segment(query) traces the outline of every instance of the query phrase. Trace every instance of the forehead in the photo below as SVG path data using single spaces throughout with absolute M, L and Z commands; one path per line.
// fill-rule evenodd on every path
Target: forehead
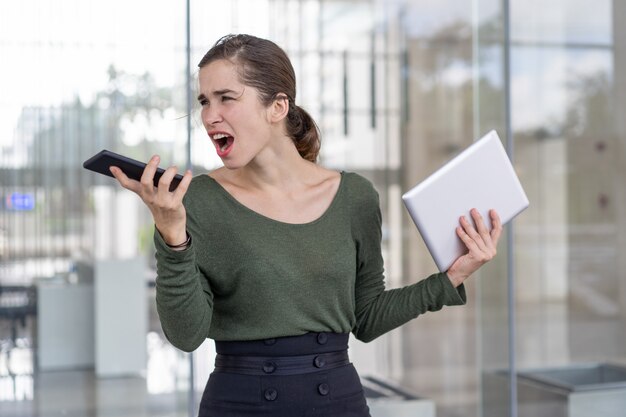
M 239 78 L 238 66 L 229 61 L 221 59 L 221 60 L 214 61 L 200 68 L 198 75 L 200 90 L 204 93 L 210 93 L 215 90 L 221 90 L 225 88 L 241 87 L 242 84 Z

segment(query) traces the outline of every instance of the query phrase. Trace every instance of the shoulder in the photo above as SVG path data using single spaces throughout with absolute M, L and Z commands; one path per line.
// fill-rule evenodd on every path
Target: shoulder
M 203 201 L 208 195 L 211 191 L 212 187 L 214 187 L 214 182 L 205 172 L 204 174 L 200 174 L 193 177 L 190 183 L 183 200 L 184 203 L 187 208 L 192 205 L 197 204 L 204 204 Z
M 379 200 L 379 196 L 378 192 L 371 181 L 361 175 L 354 172 L 343 171 L 343 176 L 344 188 L 349 195 L 352 201 L 357 201 L 361 203 L 367 202 L 375 204 L 377 207 Z
M 363 227 L 369 228 L 373 224 L 380 223 L 381 217 L 379 195 L 372 182 L 368 179 L 356 173 L 343 171 L 343 188 L 352 224 L 359 229 Z
M 198 193 L 207 188 L 208 184 L 212 182 L 210 177 L 206 173 L 202 173 L 193 177 L 188 188 L 186 196 L 190 195 L 194 195 Z
M 363 176 L 353 172 L 349 172 L 343 171 L 343 190 L 347 208 L 353 236 L 357 242 L 375 241 L 380 240 L 380 236 L 382 223 L 382 215 L 380 207 L 379 194 L 371 181 Z

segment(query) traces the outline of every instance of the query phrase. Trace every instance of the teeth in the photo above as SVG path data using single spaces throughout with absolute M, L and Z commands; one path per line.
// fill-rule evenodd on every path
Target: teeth
M 229 141 L 228 138 L 232 138 L 231 136 L 225 133 L 216 133 L 211 136 L 212 140 L 217 141 L 218 141 L 218 144 L 221 151 L 225 151 L 225 149 L 227 149 L 229 145 Z M 233 142 L 231 141 L 230 141 L 231 144 Z

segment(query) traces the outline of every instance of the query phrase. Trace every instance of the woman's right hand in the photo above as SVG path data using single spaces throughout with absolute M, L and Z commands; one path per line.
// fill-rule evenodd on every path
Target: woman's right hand
M 160 158 L 156 155 L 149 160 L 139 181 L 128 178 L 120 168 L 112 166 L 110 170 L 113 175 L 123 187 L 137 194 L 151 211 L 156 227 L 167 244 L 176 245 L 186 241 L 187 237 L 186 226 L 186 212 L 182 202 L 192 178 L 191 170 L 186 171 L 181 181 L 174 191 L 169 191 L 170 184 L 177 172 L 177 168 L 173 166 L 168 168 L 161 177 L 157 188 L 153 184 L 154 176 L 159 164 Z

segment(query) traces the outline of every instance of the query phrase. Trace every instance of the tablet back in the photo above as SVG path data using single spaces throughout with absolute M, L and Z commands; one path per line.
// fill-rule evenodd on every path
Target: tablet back
M 482 214 L 488 228 L 492 228 L 488 211 L 493 208 L 498 212 L 503 225 L 529 206 L 529 202 L 503 146 L 496 132 L 492 131 L 471 145 L 423 181 L 401 196 L 410 215 L 417 227 L 439 270 L 445 272 L 458 257 L 467 252 L 465 246 L 457 235 L 455 229 L 459 224 L 460 215 L 465 215 L 471 222 L 470 209 L 475 208 Z

